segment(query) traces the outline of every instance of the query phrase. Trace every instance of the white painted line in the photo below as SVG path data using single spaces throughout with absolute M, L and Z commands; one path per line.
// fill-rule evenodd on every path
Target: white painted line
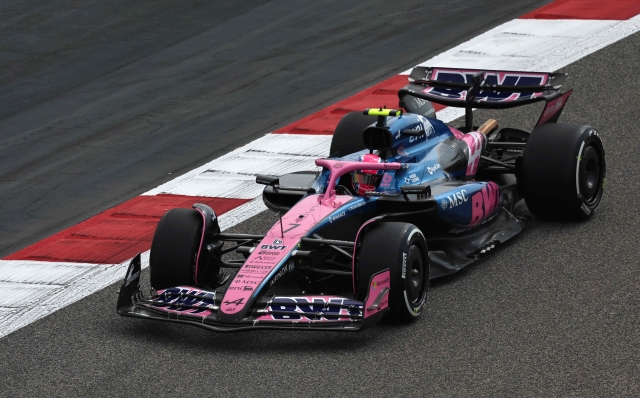
M 12 283 L 0 282 L 0 338 L 75 302 L 123 278 L 125 272 L 129 262 L 113 265 L 76 264 L 13 260 L 0 260 L 0 274 L 5 280 L 5 272 L 10 272 Z M 14 272 L 19 268 L 25 266 L 25 272 Z M 148 252 L 142 258 L 148 265 Z M 73 280 L 72 275 L 77 276 Z M 61 284 L 53 284 L 54 281 Z
M 438 55 L 420 64 L 422 66 L 436 66 L 445 67 L 550 72 L 555 71 L 640 30 L 640 15 L 624 21 L 576 20 L 552 20 L 518 19 L 508 22 Z M 401 74 L 409 74 L 409 70 Z
M 442 121 L 448 123 L 463 116 L 464 116 L 465 112 L 464 108 L 447 107 L 437 112 L 436 111 L 436 115 L 437 119 Z
M 17 283 L 42 284 L 49 284 L 64 285 L 91 272 L 96 264 L 64 263 L 53 263 L 36 261 L 20 260 L 0 260 L 0 282 Z
M 254 183 L 256 174 L 281 175 L 300 170 L 316 170 L 315 159 L 328 155 L 331 140 L 331 136 L 318 135 L 269 134 L 259 139 L 233 151 L 175 179 L 145 193 L 144 195 L 171 194 L 196 196 L 253 199 L 260 195 L 263 187 Z
M 262 197 L 260 196 L 253 200 L 242 205 L 224 214 L 219 217 L 219 224 L 222 231 L 230 228 L 246 220 L 259 214 L 267 209 L 263 202 Z

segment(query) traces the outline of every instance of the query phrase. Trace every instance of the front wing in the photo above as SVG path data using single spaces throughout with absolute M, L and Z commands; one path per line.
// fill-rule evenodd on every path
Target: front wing
M 119 293 L 117 312 L 123 316 L 186 324 L 218 332 L 250 331 L 264 329 L 358 331 L 377 323 L 387 310 L 388 297 L 390 286 L 382 283 L 373 283 L 374 280 L 385 279 L 390 270 L 384 270 L 372 277 L 371 288 L 364 302 L 352 299 L 336 296 L 264 296 L 256 302 L 253 309 L 245 319 L 231 323 L 219 321 L 217 317 L 224 292 L 203 290 L 199 288 L 187 286 L 180 286 L 154 292 L 147 298 L 140 290 L 141 259 L 139 254 L 131 261 Z

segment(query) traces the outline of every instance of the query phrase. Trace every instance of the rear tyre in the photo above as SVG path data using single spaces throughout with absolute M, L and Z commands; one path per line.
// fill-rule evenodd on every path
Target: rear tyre
M 334 156 L 343 157 L 350 154 L 364 150 L 363 133 L 364 129 L 374 123 L 375 121 L 371 116 L 365 115 L 361 112 L 352 112 L 347 114 L 341 119 L 336 128 L 333 136 L 330 148 L 329 155 Z
M 194 286 L 195 282 L 194 275 L 196 258 L 202 234 L 202 217 L 197 210 L 179 208 L 168 211 L 161 219 L 156 229 L 153 239 L 150 254 L 150 278 L 151 286 L 157 290 L 180 285 Z
M 534 129 L 527 143 L 523 157 L 522 168 L 522 183 L 523 195 L 528 208 L 536 216 L 549 219 L 575 219 L 584 220 L 590 218 L 600 203 L 603 194 L 606 172 L 605 154 L 602 142 L 596 130 L 589 126 L 570 124 L 545 124 Z
M 424 237 L 420 230 L 413 224 L 397 222 L 373 224 L 366 230 L 357 253 L 357 292 L 355 297 L 359 300 L 364 301 L 368 292 L 371 278 L 374 274 L 386 269 L 390 269 L 389 316 L 393 321 L 406 322 L 415 320 L 422 312 L 425 306 L 428 293 L 430 274 L 430 268 L 427 245 Z

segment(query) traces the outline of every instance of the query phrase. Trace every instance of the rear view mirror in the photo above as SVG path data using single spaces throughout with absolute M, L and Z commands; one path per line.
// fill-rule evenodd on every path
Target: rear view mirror
M 264 175 L 257 175 L 256 178 L 256 183 L 264 185 L 272 186 L 279 185 L 279 177 Z

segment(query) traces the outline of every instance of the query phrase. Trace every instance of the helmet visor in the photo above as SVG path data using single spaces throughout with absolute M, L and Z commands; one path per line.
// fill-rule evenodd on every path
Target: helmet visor
M 372 174 L 367 174 L 359 172 L 355 172 L 353 175 L 353 179 L 355 183 L 360 184 L 377 187 L 380 181 L 381 181 L 382 175 Z

